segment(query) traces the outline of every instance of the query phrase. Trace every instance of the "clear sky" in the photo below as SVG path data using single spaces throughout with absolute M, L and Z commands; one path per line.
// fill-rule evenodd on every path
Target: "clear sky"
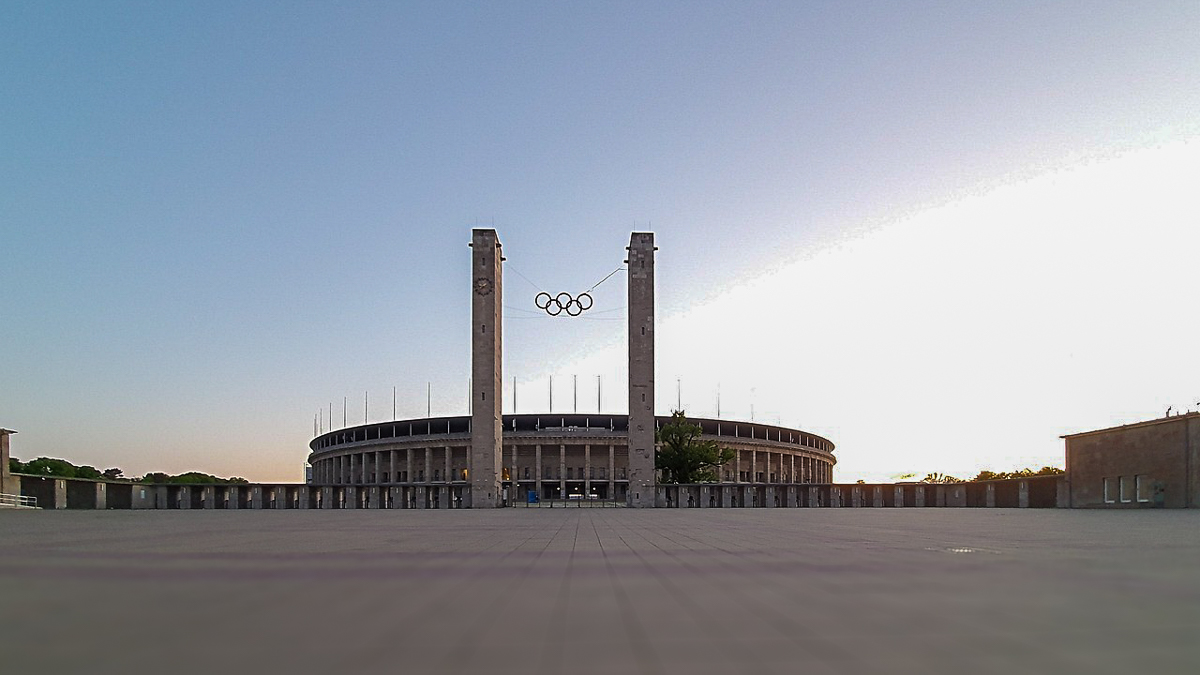
M 200 471 L 263 480 L 299 480 L 314 422 L 340 425 L 343 396 L 352 422 L 388 419 L 396 386 L 398 416 L 425 416 L 427 382 L 435 415 L 466 413 L 470 227 L 496 226 L 508 256 L 504 366 L 507 390 L 517 378 L 519 412 L 543 412 L 553 374 L 556 411 L 571 410 L 573 377 L 578 375 L 580 410 L 596 409 L 596 375 L 601 375 L 605 412 L 624 412 L 624 274 L 599 287 L 595 309 L 578 320 L 539 318 L 532 307 L 536 289 L 582 291 L 620 265 L 630 230 L 652 229 L 659 241 L 658 412 L 666 414 L 680 400 L 692 415 L 714 415 L 719 385 L 723 416 L 802 426 L 837 443 L 839 481 L 936 471 L 961 474 L 1062 462 L 1061 434 L 1200 407 L 1196 262 L 1200 230 L 1200 2 L 778 2 L 481 2 L 477 3 L 11 2 L 0 4 L 0 426 L 16 429 L 14 456 L 50 455 L 128 473 Z

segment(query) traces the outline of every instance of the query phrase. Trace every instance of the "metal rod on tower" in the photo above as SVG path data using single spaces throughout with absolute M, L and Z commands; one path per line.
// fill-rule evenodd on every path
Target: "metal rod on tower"
M 431 383 L 427 381 L 427 418 L 431 416 Z
M 577 381 L 577 375 L 573 375 L 573 412 L 576 413 L 578 412 Z
M 347 407 L 348 397 L 344 396 L 343 413 L 343 428 L 347 427 Z
M 397 387 L 393 386 L 393 421 L 395 421 L 397 416 L 396 413 L 396 388 Z
M 553 412 L 553 379 L 551 374 L 549 377 L 549 408 L 548 412 Z
M 601 375 L 597 375 L 597 413 L 600 414 L 602 405 L 602 395 L 601 397 L 602 386 Z
M 717 385 L 717 418 L 719 419 L 721 415 L 720 400 L 720 382 Z
M 363 391 L 363 424 L 367 424 L 367 392 Z
M 515 375 L 513 378 L 513 414 L 515 415 L 517 412 L 517 381 Z
M 681 400 L 681 378 L 677 378 L 677 404 L 676 411 L 682 411 Z

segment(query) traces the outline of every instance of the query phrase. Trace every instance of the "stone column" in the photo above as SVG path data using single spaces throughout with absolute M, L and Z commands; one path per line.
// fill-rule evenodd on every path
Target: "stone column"
M 567 492 L 565 483 L 566 481 L 566 468 L 565 445 L 560 443 L 559 448 L 559 461 L 558 480 L 560 489 L 559 496 L 560 499 L 565 499 Z
M 584 446 L 584 497 L 586 500 L 591 493 L 591 487 L 592 467 L 590 451 L 590 445 L 586 444 Z
M 432 480 L 432 447 L 425 447 L 425 462 L 423 472 L 423 481 L 421 482 L 427 483 Z
M 410 447 L 405 450 L 406 455 L 405 462 L 405 483 L 411 483 L 415 482 L 413 472 L 413 449 Z
M 19 495 L 21 491 L 19 479 L 12 476 L 10 472 L 10 436 L 18 432 L 12 430 L 0 428 L 0 492 L 9 494 Z
M 520 496 L 519 491 L 520 479 L 518 465 L 519 452 L 518 447 L 515 443 L 511 449 L 511 455 L 509 496 L 509 500 L 510 505 L 516 504 Z
M 628 367 L 629 424 L 628 429 L 629 481 L 628 505 L 637 508 L 652 507 L 655 500 L 654 488 L 656 481 L 654 462 L 655 440 L 655 312 L 654 233 L 635 232 L 631 234 L 627 257 Z
M 503 256 L 495 229 L 473 229 L 472 234 L 472 324 L 472 380 L 471 453 L 468 462 L 471 485 L 471 503 L 474 508 L 493 508 L 501 506 L 502 424 L 501 396 L 502 388 L 502 308 L 501 301 Z
M 452 474 L 452 448 L 448 446 L 444 448 L 444 459 L 443 478 L 448 484 L 455 478 Z M 470 472 L 468 469 L 468 475 Z
M 607 470 L 606 478 L 608 483 L 608 492 L 607 497 L 610 501 L 615 499 L 615 489 L 616 485 L 615 478 L 615 446 L 611 444 L 608 447 Z
M 541 499 L 543 492 L 543 474 L 542 451 L 541 445 L 537 444 L 535 447 L 535 489 L 539 499 Z

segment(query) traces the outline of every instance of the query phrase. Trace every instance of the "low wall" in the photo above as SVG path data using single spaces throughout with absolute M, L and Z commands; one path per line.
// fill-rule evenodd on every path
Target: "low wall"
M 41 508 L 72 509 L 286 510 L 291 509 L 447 509 L 470 508 L 469 489 L 462 485 L 312 486 L 305 484 L 274 484 L 164 485 L 18 475 L 22 495 L 36 497 Z M 818 484 L 740 483 L 661 485 L 656 487 L 656 506 L 666 508 L 1062 508 L 1068 506 L 1063 476 L 1043 476 L 1006 480 L 943 484 Z

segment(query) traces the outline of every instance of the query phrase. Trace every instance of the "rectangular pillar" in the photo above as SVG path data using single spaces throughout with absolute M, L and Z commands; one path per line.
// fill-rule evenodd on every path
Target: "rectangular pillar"
M 472 234 L 472 324 L 472 353 L 471 456 L 468 463 L 471 488 L 471 503 L 474 508 L 495 508 L 501 506 L 502 430 L 501 396 L 502 386 L 501 340 L 502 330 L 502 257 L 501 245 L 494 229 L 473 229 Z
M 609 500 L 616 500 L 615 453 L 615 446 L 611 444 L 608 447 L 607 472 L 608 489 L 607 496 Z
M 543 476 L 542 447 L 538 443 L 535 447 L 535 489 L 539 499 L 541 499 L 543 492 Z
M 590 445 L 586 444 L 584 446 L 584 498 L 585 500 L 589 498 L 591 494 L 591 480 L 593 471 L 592 467 L 591 458 Z
M 559 446 L 559 467 L 558 471 L 559 493 L 559 499 L 565 499 L 567 495 L 566 480 L 566 468 L 565 445 L 561 444 Z
M 627 309 L 628 315 L 628 374 L 629 418 L 628 431 L 629 483 L 627 503 L 630 507 L 643 508 L 654 506 L 655 460 L 655 317 L 654 234 L 647 232 L 636 232 L 631 234 L 626 262 L 628 289 Z

